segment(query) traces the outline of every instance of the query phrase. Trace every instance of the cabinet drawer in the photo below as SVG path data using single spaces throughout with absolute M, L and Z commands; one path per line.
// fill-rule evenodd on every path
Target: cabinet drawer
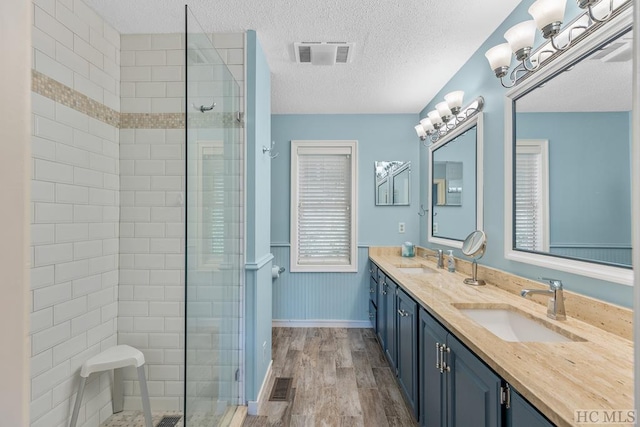
M 377 326 L 377 309 L 376 307 L 370 299 L 369 304 L 369 318 L 371 325 L 374 330 L 376 330 Z
M 378 304 L 378 284 L 371 276 L 370 280 L 369 293 L 369 298 L 377 308 Z
M 369 261 L 369 267 L 370 277 L 375 281 L 379 280 L 378 279 L 378 268 L 376 264 L 371 261 Z

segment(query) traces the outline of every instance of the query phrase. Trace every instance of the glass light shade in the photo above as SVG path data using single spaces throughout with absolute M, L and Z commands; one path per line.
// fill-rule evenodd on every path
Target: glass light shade
M 446 94 L 444 97 L 450 109 L 461 108 L 463 103 L 464 91 L 456 91 Z
M 425 130 L 422 125 L 416 125 L 414 128 L 417 134 L 420 138 L 423 138 L 427 136 Z
M 433 110 L 428 113 L 428 117 L 432 124 L 435 126 L 439 125 L 443 123 L 442 119 L 438 111 L 437 110 Z
M 433 132 L 435 129 L 430 119 L 428 118 L 422 118 L 424 119 L 420 120 L 420 124 L 424 131 L 428 132 L 426 133 Z
M 512 53 L 510 45 L 508 43 L 505 43 L 495 46 L 487 51 L 485 55 L 489 62 L 491 69 L 495 70 L 502 67 L 509 67 L 511 63 L 512 57 Z
M 441 102 L 437 104 L 436 105 L 436 109 L 440 117 L 448 117 L 452 115 L 452 113 L 447 102 L 445 101 L 446 102 Z
M 534 20 L 530 20 L 519 23 L 507 30 L 504 36 L 510 46 L 513 53 L 515 53 L 523 49 L 533 47 L 536 31 L 536 24 Z
M 528 10 L 529 14 L 533 17 L 538 29 L 541 30 L 548 25 L 557 22 L 563 22 L 567 0 L 538 0 L 532 4 Z

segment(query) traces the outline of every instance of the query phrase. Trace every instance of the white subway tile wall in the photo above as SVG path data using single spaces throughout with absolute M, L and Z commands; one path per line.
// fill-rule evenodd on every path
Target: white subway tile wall
M 31 382 L 31 427 L 67 426 L 74 400 L 80 366 L 86 359 L 117 343 L 119 180 L 119 137 L 117 128 L 96 120 L 81 112 L 32 92 L 33 129 L 32 144 L 33 170 L 32 193 L 32 284 L 31 341 L 32 359 Z M 34 4 L 33 47 L 34 69 L 119 112 L 120 35 L 80 1 L 36 0 Z M 112 413 L 108 375 L 92 376 L 87 386 L 78 426 L 96 427 Z
M 184 347 L 184 227 L 185 154 L 184 129 L 120 129 L 33 92 L 32 271 L 32 370 L 32 391 L 31 426 L 62 427 L 68 424 L 80 367 L 86 359 L 115 344 L 130 344 L 141 349 L 147 358 L 149 386 L 153 410 L 182 410 Z M 184 55 L 182 34 L 121 35 L 80 0 L 34 0 L 33 69 L 120 113 L 184 113 Z M 112 413 L 108 374 L 92 376 L 87 386 L 78 425 L 96 427 Z M 238 82 L 242 97 L 244 74 L 244 34 L 214 35 L 216 46 Z M 202 287 L 202 313 L 239 317 L 240 293 Z M 228 363 L 212 346 L 211 334 L 205 333 L 192 338 L 202 343 L 197 358 L 205 357 L 208 363 Z M 125 408 L 140 409 L 139 387 L 132 372 L 125 372 Z M 236 233 L 226 236 L 233 241 L 233 256 L 240 257 L 243 235 L 240 217 Z M 241 349 L 238 334 L 214 344 Z M 209 96 L 222 88 L 202 80 L 199 90 Z M 243 141 L 239 142 L 234 159 L 242 165 Z M 243 170 L 241 166 L 232 169 L 241 189 Z M 216 367 L 210 365 L 208 381 L 199 385 L 211 386 Z M 218 321 L 204 326 L 205 330 L 215 330 L 222 325 Z M 222 273 L 219 281 L 228 282 L 229 278 Z M 211 301 L 217 298 L 218 308 Z
M 118 343 L 136 346 L 145 353 L 149 370 L 151 403 L 154 410 L 181 410 L 184 391 L 184 329 L 185 165 L 185 129 L 120 129 L 120 268 L 118 314 Z M 181 34 L 155 34 L 151 35 L 121 35 L 121 113 L 184 113 L 184 40 Z M 196 363 L 209 365 L 209 376 L 196 386 L 212 387 L 214 375 L 218 370 L 212 365 L 226 361 L 213 350 L 212 332 L 190 337 L 190 342 L 205 341 L 206 349 L 198 353 Z M 241 88 L 244 80 L 244 34 L 223 35 L 221 40 L 232 47 L 219 50 L 224 60 L 232 57 Z M 139 388 L 132 373 L 125 378 L 125 409 L 140 409 Z M 224 295 L 221 289 L 216 296 L 229 303 L 240 305 L 239 290 Z M 200 89 L 209 96 L 222 89 L 204 81 Z M 218 348 L 229 340 L 239 349 L 237 333 L 235 339 L 227 338 L 215 344 Z M 233 170 L 239 183 L 243 170 L 238 166 Z M 212 304 L 205 299 L 204 304 L 211 314 Z M 233 237 L 237 240 L 243 236 L 238 232 Z M 207 297 L 204 291 L 199 297 Z M 242 162 L 241 156 L 235 160 Z M 229 381 L 226 377 L 219 380 Z

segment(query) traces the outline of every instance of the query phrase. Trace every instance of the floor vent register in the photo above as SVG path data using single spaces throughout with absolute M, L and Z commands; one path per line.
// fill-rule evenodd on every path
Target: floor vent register
M 287 401 L 290 394 L 293 378 L 287 377 L 276 377 L 269 399 L 269 401 Z

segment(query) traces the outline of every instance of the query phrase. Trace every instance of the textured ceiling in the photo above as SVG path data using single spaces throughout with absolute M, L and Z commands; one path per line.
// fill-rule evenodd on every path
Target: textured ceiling
M 418 113 L 522 0 L 359 0 L 355 1 L 333 0 L 275 0 L 269 1 L 231 0 L 190 0 L 189 6 L 207 32 L 241 32 L 251 29 L 256 30 L 272 73 L 272 113 Z M 184 2 L 172 0 L 85 0 L 94 9 L 123 34 L 181 32 L 184 28 Z M 353 63 L 326 67 L 294 63 L 293 44 L 297 41 L 336 41 L 355 42 Z

